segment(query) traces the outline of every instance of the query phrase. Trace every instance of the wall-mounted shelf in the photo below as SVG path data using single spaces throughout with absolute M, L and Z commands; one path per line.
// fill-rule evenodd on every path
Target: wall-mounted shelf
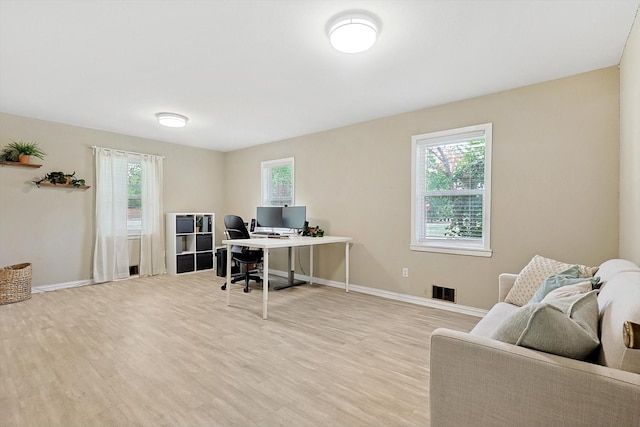
M 71 184 L 54 184 L 47 182 L 42 182 L 37 186 L 48 187 L 67 188 L 76 189 L 80 189 L 85 190 L 91 188 L 90 186 L 77 186 L 77 187 Z
M 13 166 L 24 167 L 35 168 L 39 168 L 43 165 L 36 164 L 32 164 L 26 163 L 28 164 L 18 162 L 0 161 L 0 165 Z

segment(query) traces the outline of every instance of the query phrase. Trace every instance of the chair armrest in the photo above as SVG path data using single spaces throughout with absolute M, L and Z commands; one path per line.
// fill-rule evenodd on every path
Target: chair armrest
M 507 295 L 513 286 L 518 276 L 517 274 L 507 273 L 503 273 L 499 275 L 499 302 L 504 302 Z
M 640 375 L 540 352 L 461 332 L 441 328 L 434 331 L 431 338 L 429 395 L 432 427 L 481 425 L 486 426 L 557 426 L 561 425 L 584 426 L 606 425 L 623 426 L 637 425 L 640 415 Z

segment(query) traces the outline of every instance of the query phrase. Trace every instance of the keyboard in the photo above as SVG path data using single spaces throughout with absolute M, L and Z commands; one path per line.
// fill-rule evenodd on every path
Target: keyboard
M 275 232 L 259 231 L 256 232 L 250 233 L 254 235 L 265 236 L 280 236 L 280 234 Z

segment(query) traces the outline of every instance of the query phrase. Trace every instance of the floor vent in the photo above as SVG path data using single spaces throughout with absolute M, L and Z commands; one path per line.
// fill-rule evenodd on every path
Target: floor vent
M 432 299 L 438 299 L 455 303 L 455 295 L 456 297 L 455 289 L 451 288 L 448 288 L 440 286 L 432 285 Z

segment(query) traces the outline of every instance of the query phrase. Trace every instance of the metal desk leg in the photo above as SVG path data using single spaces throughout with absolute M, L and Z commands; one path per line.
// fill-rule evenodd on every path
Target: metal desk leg
M 289 247 L 288 250 L 288 255 L 287 278 L 287 285 L 290 286 L 294 286 L 295 284 L 295 252 L 293 247 Z
M 269 249 L 265 248 L 263 251 L 263 319 L 267 320 L 267 311 L 268 293 L 269 285 L 268 280 L 269 282 L 268 276 L 269 277 L 268 271 L 269 267 Z
M 313 269 L 314 265 L 313 254 L 314 247 L 312 244 L 310 247 L 309 245 L 310 251 L 310 272 L 309 283 L 312 284 L 313 284 Z
M 232 281 L 231 275 L 231 271 L 232 267 L 231 266 L 232 260 L 231 245 L 227 244 L 226 247 L 227 248 L 226 255 L 226 305 L 229 306 L 230 304 L 230 299 L 231 279 Z
M 345 291 L 349 293 L 349 250 L 350 246 L 348 241 L 346 244 L 345 242 Z

